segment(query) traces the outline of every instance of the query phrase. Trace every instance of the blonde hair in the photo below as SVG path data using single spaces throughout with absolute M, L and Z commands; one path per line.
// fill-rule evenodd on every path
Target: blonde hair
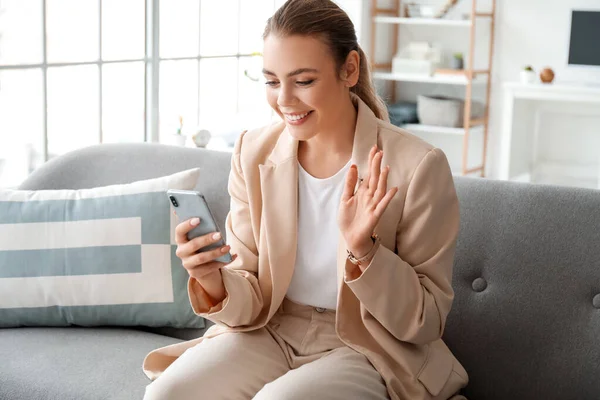
M 388 120 L 388 113 L 384 102 L 377 94 L 371 79 L 371 73 L 368 58 L 358 43 L 353 23 L 345 12 L 331 0 L 289 0 L 284 4 L 268 19 L 263 35 L 263 39 L 267 38 L 271 33 L 282 37 L 295 35 L 312 36 L 320 38 L 330 49 L 335 62 L 337 71 L 340 71 L 348 55 L 353 49 L 359 53 L 359 81 L 349 90 L 362 99 L 379 119 Z

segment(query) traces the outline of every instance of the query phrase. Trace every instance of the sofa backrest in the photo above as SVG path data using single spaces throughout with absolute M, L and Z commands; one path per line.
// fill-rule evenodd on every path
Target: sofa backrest
M 600 399 L 600 191 L 469 178 L 455 178 L 461 211 L 461 229 L 457 246 L 453 279 L 455 299 L 447 324 L 444 338 L 470 375 L 470 383 L 465 393 L 469 399 Z
M 229 198 L 227 187 L 231 158 L 231 153 L 213 151 L 200 148 L 188 148 L 146 143 L 136 144 L 106 144 L 93 146 L 74 151 L 51 160 L 35 171 L 21 184 L 20 189 L 79 189 L 126 183 L 168 175 L 191 168 L 200 168 L 202 172 L 196 190 L 204 194 L 211 210 L 225 235 L 225 218 L 229 209 Z
M 461 210 L 461 228 L 455 260 L 453 284 L 455 291 L 455 301 L 447 322 L 444 339 L 471 376 L 465 395 L 469 398 L 482 400 L 511 399 L 600 399 L 600 255 L 600 191 L 522 184 L 480 179 L 455 177 Z M 230 167 L 230 154 L 199 149 L 182 148 L 152 144 L 118 144 L 96 146 L 76 151 L 51 161 L 33 173 L 21 189 L 75 189 L 130 182 L 161 176 L 196 167 L 204 171 L 196 189 L 205 193 L 221 227 L 229 207 L 227 180 Z

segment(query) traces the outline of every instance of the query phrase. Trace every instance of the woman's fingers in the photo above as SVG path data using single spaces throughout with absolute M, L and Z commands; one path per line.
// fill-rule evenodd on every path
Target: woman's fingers
M 380 176 L 381 163 L 382 159 L 383 153 L 382 151 L 378 151 L 375 155 L 370 165 L 370 178 L 368 182 L 368 188 L 370 193 L 373 194 L 377 188 L 377 186 Z
M 200 220 L 196 217 L 197 218 L 192 218 L 183 222 L 179 223 L 176 227 L 175 232 L 175 238 L 178 245 L 184 244 L 188 242 L 187 233 L 193 229 L 193 228 L 199 224 Z
M 377 219 L 379 219 L 387 207 L 391 200 L 397 192 L 398 191 L 398 187 L 392 187 L 386 194 L 383 198 L 377 205 L 375 209 L 374 214 Z
M 199 267 L 203 267 L 207 264 L 214 261 L 219 257 L 226 253 L 230 250 L 230 246 L 226 245 L 215 249 L 201 252 L 191 255 L 184 259 L 182 263 L 184 267 L 189 270 L 195 268 Z
M 374 194 L 374 201 L 378 204 L 385 195 L 387 190 L 387 181 L 389 173 L 390 168 L 389 165 L 385 167 L 383 167 L 379 177 L 378 185 L 377 183 L 377 188 Z
M 377 152 L 377 146 L 373 146 L 370 151 L 369 155 L 367 175 L 363 177 L 363 178 L 365 182 L 364 182 L 367 186 L 368 187 L 371 171 L 371 166 L 374 158 Z
M 354 191 L 358 177 L 357 167 L 353 164 L 350 169 L 346 177 L 346 180 L 342 197 L 342 201 L 346 201 L 350 199 L 354 195 Z
M 208 246 L 221 240 L 221 234 L 218 232 L 213 232 L 195 238 L 183 244 L 178 245 L 176 251 L 176 255 L 180 258 L 185 258 L 196 253 L 203 248 Z
M 200 266 L 195 267 L 185 268 L 190 276 L 195 278 L 200 279 L 209 274 L 213 272 L 222 268 L 228 264 L 217 261 L 213 261 L 206 263 Z M 232 254 L 232 262 L 238 258 L 238 254 Z

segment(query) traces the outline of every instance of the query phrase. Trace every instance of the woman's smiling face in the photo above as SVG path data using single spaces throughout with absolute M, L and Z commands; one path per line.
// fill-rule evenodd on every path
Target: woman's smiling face
M 263 73 L 266 79 L 266 93 L 269 104 L 285 122 L 291 135 L 299 140 L 308 140 L 323 131 L 334 129 L 342 115 L 343 105 L 348 96 L 348 88 L 339 76 L 334 59 L 327 45 L 315 37 L 298 35 L 283 37 L 271 34 L 264 40 L 263 61 Z

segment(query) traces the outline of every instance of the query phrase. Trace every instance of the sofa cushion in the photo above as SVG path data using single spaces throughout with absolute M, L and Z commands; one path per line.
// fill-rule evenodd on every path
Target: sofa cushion
M 203 319 L 193 313 L 186 291 L 188 276 L 175 254 L 174 228 L 178 220 L 172 215 L 165 191 L 169 189 L 193 189 L 198 181 L 199 169 L 193 169 L 168 176 L 126 184 L 79 190 L 0 190 L 0 327 L 33 326 L 64 326 L 72 324 L 85 326 L 106 325 L 130 326 L 135 325 L 189 327 L 204 327 Z
M 180 340 L 137 330 L 111 327 L 93 328 L 69 327 L 71 328 L 28 328 L 0 329 L 0 399 L 23 400 L 39 399 L 54 400 L 123 400 L 142 399 L 145 388 L 151 381 L 142 373 L 141 365 L 146 354 L 154 349 L 179 342 Z

